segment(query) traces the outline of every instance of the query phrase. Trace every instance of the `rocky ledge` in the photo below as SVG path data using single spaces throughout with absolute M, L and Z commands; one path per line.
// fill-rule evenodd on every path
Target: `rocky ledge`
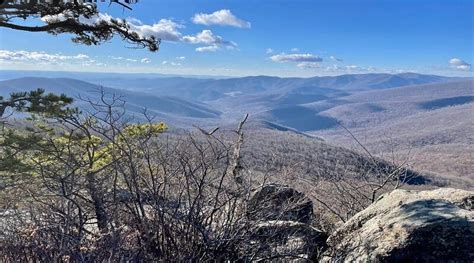
M 396 190 L 381 196 L 376 202 L 357 214 L 330 236 L 327 242 L 331 248 L 327 253 L 331 257 L 327 257 L 322 261 L 337 262 L 474 262 L 474 213 L 473 209 L 474 197 L 474 192 L 447 188 L 442 188 L 437 190 L 427 191 L 418 191 Z

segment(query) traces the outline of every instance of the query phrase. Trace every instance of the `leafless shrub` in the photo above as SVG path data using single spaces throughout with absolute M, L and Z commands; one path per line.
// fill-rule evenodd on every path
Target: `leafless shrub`
M 260 248 L 244 251 L 251 233 L 259 223 L 248 219 L 246 213 L 246 206 L 254 186 L 265 184 L 267 177 L 263 176 L 259 185 L 243 167 L 240 154 L 240 149 L 244 141 L 243 129 L 247 116 L 230 135 L 220 136 L 217 132 L 186 133 L 180 136 L 163 133 L 163 125 L 155 122 L 144 112 L 149 123 L 136 124 L 130 123 L 125 114 L 123 101 L 120 97 L 108 96 L 102 91 L 101 101 L 88 101 L 90 106 L 85 112 L 49 119 L 34 117 L 32 126 L 21 132 L 26 136 L 35 136 L 30 146 L 18 152 L 16 158 L 28 168 L 21 175 L 12 170 L 2 173 L 2 178 L 9 177 L 12 183 L 2 190 L 2 203 L 0 254 L 3 261 L 89 261 L 168 260 L 177 261 L 200 260 L 244 260 L 259 258 Z
M 398 156 L 386 156 L 382 159 L 374 155 L 348 130 L 354 141 L 359 144 L 360 150 L 356 151 L 331 145 L 315 138 L 310 138 L 290 133 L 256 130 L 258 131 L 249 131 L 249 140 L 243 150 L 243 162 L 257 175 L 264 175 L 272 181 L 289 185 L 303 192 L 315 202 L 315 214 L 314 225 L 330 234 L 340 223 L 345 221 L 378 199 L 381 194 L 409 184 L 424 184 L 426 179 L 417 173 L 409 169 L 410 154 L 409 150 L 403 159 Z

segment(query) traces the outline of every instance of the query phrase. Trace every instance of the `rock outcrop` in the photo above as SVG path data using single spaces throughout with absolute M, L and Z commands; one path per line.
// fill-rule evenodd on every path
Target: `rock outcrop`
M 247 245 L 243 250 L 248 254 L 258 255 L 258 258 L 249 258 L 249 261 L 257 260 L 272 261 L 301 261 L 314 260 L 326 247 L 326 243 L 327 235 L 309 224 L 313 216 L 313 204 L 305 195 L 287 186 L 273 184 L 265 186 L 260 190 L 255 193 L 249 202 L 247 216 L 251 223 L 252 229 L 250 230 Z
M 331 248 L 327 253 L 331 256 L 325 258 L 325 261 L 348 262 L 474 262 L 474 213 L 473 208 L 474 192 L 447 188 L 430 191 L 418 191 L 396 190 L 382 196 L 373 204 L 353 217 L 336 231 L 327 241 Z
M 257 191 L 249 201 L 247 209 L 247 217 L 251 220 L 257 220 L 266 221 L 273 220 L 294 221 L 303 223 L 307 223 L 311 222 L 313 215 L 313 204 L 311 200 L 304 195 L 304 194 L 284 185 L 272 184 L 263 187 L 261 190 Z

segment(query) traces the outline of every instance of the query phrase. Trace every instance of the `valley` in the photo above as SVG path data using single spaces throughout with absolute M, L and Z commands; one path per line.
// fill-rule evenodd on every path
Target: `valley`
M 440 184 L 453 184 L 469 188 L 474 185 L 473 160 L 474 99 L 473 80 L 411 73 L 397 74 L 368 74 L 305 78 L 282 78 L 262 76 L 238 78 L 216 79 L 173 77 L 112 76 L 95 73 L 90 75 L 80 74 L 83 79 L 37 77 L 38 73 L 30 72 L 28 78 L 19 72 L 16 79 L 0 81 L 0 96 L 23 90 L 27 87 L 44 89 L 48 92 L 63 93 L 76 98 L 76 105 L 85 109 L 88 100 L 99 100 L 101 86 L 106 96 L 114 94 L 125 102 L 125 110 L 132 120 L 144 121 L 142 114 L 144 109 L 156 120 L 162 120 L 175 129 L 199 127 L 206 129 L 234 126 L 247 112 L 256 130 L 273 130 L 288 134 L 289 138 L 291 133 L 299 134 L 306 140 L 323 140 L 331 144 L 359 151 L 363 151 L 351 135 L 356 137 L 371 153 L 390 161 L 399 161 L 408 158 L 412 168 L 435 179 Z
M 340 0 L 265 1 L 113 0 L 89 1 L 53 0 L 0 0 L 0 262 L 303 262 L 340 263 L 363 262 L 474 262 L 474 140 L 473 1 L 459 0 L 446 1 Z

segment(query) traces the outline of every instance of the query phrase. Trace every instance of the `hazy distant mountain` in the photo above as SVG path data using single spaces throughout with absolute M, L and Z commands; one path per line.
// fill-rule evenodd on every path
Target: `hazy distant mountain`
M 108 96 L 114 94 L 121 97 L 126 103 L 126 109 L 129 114 L 134 113 L 139 116 L 146 107 L 147 111 L 160 117 L 175 118 L 216 118 L 221 113 L 202 104 L 189 102 L 183 99 L 166 96 L 155 96 L 148 94 L 104 87 L 103 89 Z M 48 92 L 58 93 L 63 93 L 74 98 L 77 106 L 84 107 L 88 104 L 81 99 L 90 99 L 97 102 L 100 98 L 100 86 L 74 79 L 58 78 L 55 79 L 26 77 L 24 78 L 8 80 L 0 82 L 0 95 L 5 96 L 13 92 L 26 91 L 39 88 L 43 88 Z
M 172 78 L 177 77 L 199 79 L 219 79 L 230 78 L 225 76 L 197 75 L 184 75 L 170 74 L 148 73 L 116 73 L 94 72 L 80 72 L 58 71 L 35 71 L 27 70 L 23 71 L 13 70 L 0 70 L 0 80 L 4 80 L 27 77 L 59 78 L 70 78 L 79 79 L 83 80 L 87 82 L 95 81 L 108 80 L 134 79 L 165 78 Z
M 372 125 L 388 120 L 392 122 L 397 118 L 404 118 L 408 116 L 437 109 L 455 106 L 473 102 L 474 98 L 474 80 L 463 80 L 443 83 L 419 85 L 403 87 L 386 90 L 381 90 L 355 93 L 349 96 L 340 97 L 338 101 L 332 103 L 332 107 L 318 112 L 326 116 L 336 118 L 351 127 L 356 127 L 369 124 Z M 314 109 L 320 107 L 320 103 L 313 103 L 305 106 Z
M 449 80 L 451 78 L 431 75 L 424 75 L 412 73 L 394 74 L 365 74 L 304 78 L 283 78 L 264 76 L 256 76 L 236 78 L 218 79 L 195 79 L 174 77 L 172 78 L 144 78 L 123 80 L 103 79 L 102 85 L 145 92 L 157 95 L 166 95 L 201 101 L 211 101 L 231 97 L 236 97 L 261 95 L 304 94 L 302 95 L 317 94 L 324 90 L 331 90 L 335 92 L 346 92 L 366 90 L 381 89 L 410 85 L 440 82 Z
M 346 75 L 333 77 L 295 78 L 280 78 L 263 76 L 225 79 L 163 78 L 110 78 L 106 76 L 94 84 L 74 79 L 58 78 L 19 78 L 0 82 L 0 95 L 5 96 L 12 92 L 43 88 L 49 92 L 62 93 L 75 97 L 98 99 L 98 84 L 113 88 L 103 88 L 107 93 L 121 96 L 127 101 L 126 108 L 129 114 L 138 116 L 145 108 L 162 120 L 175 127 L 189 127 L 196 125 L 206 128 L 236 124 L 245 113 L 249 113 L 252 121 L 260 123 L 260 127 L 305 135 L 318 136 L 344 146 L 350 145 L 354 141 L 339 127 L 338 122 L 349 128 L 370 149 L 379 154 L 398 154 L 403 156 L 403 145 L 410 145 L 414 150 L 415 168 L 442 176 L 462 177 L 473 182 L 472 169 L 474 162 L 472 155 L 472 145 L 474 141 L 474 80 L 405 73 L 395 75 L 381 74 Z M 85 103 L 77 99 L 78 106 L 86 107 Z M 389 147 L 385 144 L 387 140 L 393 144 Z
M 394 75 L 390 74 L 367 74 L 304 78 L 283 78 L 264 76 L 258 76 L 223 79 L 204 79 L 173 77 L 166 77 L 152 78 L 148 75 L 144 74 L 134 78 L 131 73 L 122 75 L 103 73 L 95 73 L 88 77 L 86 73 L 73 73 L 86 79 L 91 79 L 94 84 L 71 79 L 22 78 L 14 80 L 4 81 L 0 87 L 7 85 L 11 89 L 23 90 L 27 87 L 34 87 L 39 85 L 53 92 L 62 92 L 72 95 L 77 95 L 81 92 L 87 92 L 88 96 L 96 96 L 92 90 L 96 90 L 98 85 L 115 88 L 109 89 L 111 93 L 116 93 L 126 97 L 129 111 L 140 112 L 144 107 L 158 114 L 163 119 L 169 119 L 173 116 L 178 125 L 189 122 L 179 119 L 185 117 L 215 119 L 215 122 L 211 120 L 198 120 L 203 124 L 209 123 L 213 125 L 220 122 L 234 121 L 246 113 L 250 113 L 253 117 L 272 122 L 276 125 L 284 126 L 301 131 L 311 131 L 332 128 L 336 125 L 336 118 L 319 113 L 346 103 L 345 98 L 362 91 L 386 89 L 414 84 L 445 82 L 452 79 L 446 77 L 408 73 Z
M 217 95 L 217 89 L 211 88 L 214 98 L 208 97 L 207 103 L 215 106 L 223 111 L 225 115 L 232 119 L 245 112 L 250 112 L 261 118 L 275 123 L 302 131 L 313 131 L 336 127 L 338 119 L 323 113 L 325 111 L 338 106 L 348 104 L 347 98 L 351 95 L 373 90 L 388 90 L 392 88 L 422 83 L 440 83 L 453 80 L 445 77 L 407 73 L 398 75 L 382 74 L 345 75 L 333 77 L 295 78 L 251 77 L 238 79 L 212 80 L 212 84 L 200 83 L 208 86 L 205 90 L 209 91 L 209 87 L 220 84 L 224 96 Z M 368 110 L 373 111 L 379 109 L 374 105 L 369 105 Z

